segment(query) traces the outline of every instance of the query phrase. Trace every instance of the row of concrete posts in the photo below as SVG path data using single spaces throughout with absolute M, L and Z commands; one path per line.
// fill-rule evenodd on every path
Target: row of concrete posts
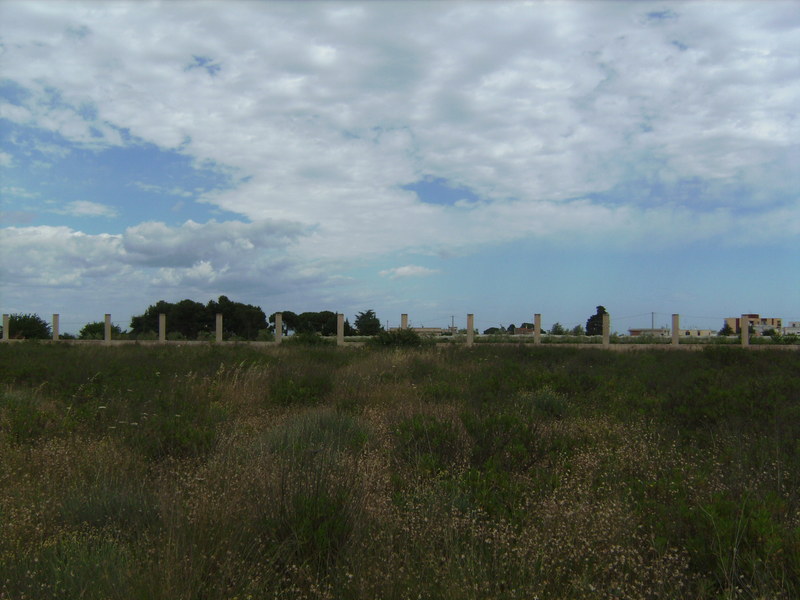
M 475 340 L 474 313 L 467 314 L 466 341 L 467 346 L 473 345 Z M 741 316 L 741 346 L 749 346 L 749 318 L 746 314 Z M 602 344 L 607 347 L 610 343 L 610 315 L 604 314 L 602 328 Z M 679 345 L 680 319 L 679 314 L 672 314 L 672 345 Z M 344 345 L 344 314 L 337 314 L 337 345 Z M 221 342 L 223 338 L 223 315 L 218 313 L 216 317 L 215 328 L 215 342 Z M 541 344 L 541 314 L 537 313 L 534 317 L 534 344 Z M 281 343 L 283 336 L 282 313 L 276 313 L 275 317 L 276 343 Z M 166 341 L 166 315 L 162 313 L 159 317 L 159 328 L 158 339 L 161 343 Z M 111 315 L 106 313 L 104 323 L 104 342 L 110 342 L 112 329 Z M 10 341 L 10 318 L 8 314 L 3 314 L 3 328 L 2 341 Z M 53 314 L 52 323 L 52 340 L 59 341 L 59 314 Z M 401 317 L 401 329 L 408 329 L 408 314 L 404 313 Z

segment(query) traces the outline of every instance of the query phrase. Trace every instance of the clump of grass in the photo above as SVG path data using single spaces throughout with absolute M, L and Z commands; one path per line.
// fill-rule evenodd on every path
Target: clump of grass
M 462 441 L 455 424 L 451 421 L 427 414 L 415 414 L 401 420 L 396 428 L 397 454 L 400 459 L 426 473 L 436 473 L 451 467 L 459 462 L 464 452 Z
M 362 449 L 369 437 L 367 429 L 356 416 L 326 408 L 308 410 L 289 417 L 278 427 L 265 432 L 264 438 L 270 451 L 291 456 L 307 453 L 312 454 L 323 452 L 332 453 L 346 452 L 356 453 Z
M 332 389 L 332 379 L 329 373 L 323 372 L 304 372 L 290 371 L 275 378 L 270 385 L 270 400 L 282 406 L 320 404 Z
M 18 390 L 2 389 L 0 393 L 0 432 L 4 432 L 17 442 L 30 442 L 52 430 L 57 428 L 57 416 L 44 408 L 45 404 L 35 391 L 27 390 Z

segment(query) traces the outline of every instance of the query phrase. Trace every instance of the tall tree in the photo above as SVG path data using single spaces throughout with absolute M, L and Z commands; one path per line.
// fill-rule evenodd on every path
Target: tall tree
M 268 328 L 266 315 L 260 307 L 232 301 L 223 295 L 219 297 L 218 301 L 209 301 L 207 307 L 210 315 L 223 314 L 223 329 L 226 336 L 238 336 L 250 340 L 255 340 L 259 331 Z
M 336 313 L 329 311 L 321 311 L 319 312 L 303 312 L 297 316 L 297 325 L 295 329 L 296 333 L 318 333 L 324 336 L 335 335 L 337 330 L 337 318 Z
M 298 325 L 298 315 L 292 311 L 281 311 L 282 317 L 282 323 L 283 333 L 286 334 L 290 331 L 297 331 Z M 269 321 L 274 329 L 276 313 L 269 315 Z
M 602 335 L 603 331 L 603 315 L 609 314 L 603 306 L 596 306 L 596 313 L 588 318 L 586 325 L 586 335 Z
M 354 321 L 355 327 L 359 335 L 368 336 L 377 335 L 382 329 L 380 322 L 374 310 L 371 309 L 357 314 Z

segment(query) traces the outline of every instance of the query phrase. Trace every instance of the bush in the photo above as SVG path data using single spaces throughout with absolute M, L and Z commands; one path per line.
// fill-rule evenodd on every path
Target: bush
M 102 320 L 96 322 L 88 323 L 79 331 L 78 339 L 85 340 L 100 340 L 104 339 L 105 333 L 105 324 Z M 117 338 L 123 333 L 120 327 L 112 324 L 111 327 L 111 338 Z
M 434 344 L 433 340 L 424 338 L 411 329 L 400 329 L 391 331 L 381 331 L 369 341 L 370 345 L 381 347 L 421 347 Z
M 318 333 L 314 332 L 301 332 L 284 339 L 282 343 L 287 344 L 294 345 L 313 346 L 330 345 L 334 343 L 334 340 L 327 339 Z
M 271 342 L 275 340 L 275 334 L 268 329 L 260 329 L 257 335 L 256 341 L 262 341 Z

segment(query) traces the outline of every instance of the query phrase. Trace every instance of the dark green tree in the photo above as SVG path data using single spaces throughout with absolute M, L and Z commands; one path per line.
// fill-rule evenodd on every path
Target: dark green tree
M 144 314 L 132 317 L 130 327 L 131 333 L 135 335 L 157 332 L 159 327 L 159 314 L 165 314 L 168 333 L 179 333 L 186 339 L 196 339 L 200 332 L 212 332 L 215 326 L 214 315 L 210 313 L 204 304 L 187 299 L 175 303 L 170 303 L 162 300 L 148 307 Z
M 85 340 L 91 340 L 104 339 L 105 333 L 105 324 L 102 320 L 96 322 L 88 323 L 79 331 L 78 339 Z M 112 324 L 111 329 L 112 338 L 121 335 L 122 331 L 119 326 Z
M 559 322 L 555 322 L 552 326 L 549 333 L 553 335 L 563 335 L 567 333 L 566 329 Z
M 293 332 L 297 330 L 298 324 L 298 315 L 292 311 L 281 311 L 282 317 L 282 322 L 283 334 L 286 334 L 291 331 Z M 274 330 L 275 326 L 275 318 L 277 312 L 269 315 L 269 321 L 271 324 L 271 329 Z
M 218 301 L 208 301 L 207 310 L 211 315 L 222 314 L 223 318 L 223 333 L 226 337 L 237 336 L 249 340 L 255 340 L 260 330 L 268 329 L 266 315 L 260 307 L 232 301 L 223 295 L 219 297 Z
M 52 337 L 52 333 L 51 326 L 43 319 L 36 314 L 11 314 L 9 317 L 9 328 L 8 337 L 12 339 L 48 339 Z
M 352 336 L 357 335 L 357 330 L 349 323 L 349 319 L 345 319 L 344 324 L 344 335 L 347 336 Z
M 592 315 L 587 321 L 586 326 L 586 335 L 602 335 L 603 331 L 603 315 L 609 314 L 603 306 L 596 306 L 596 314 Z
M 735 332 L 728 322 L 725 322 L 723 328 L 717 333 L 721 336 L 726 336 L 733 335 L 736 333 Z
M 322 311 L 320 312 L 303 312 L 297 316 L 297 323 L 295 329 L 295 333 L 318 333 L 324 336 L 336 335 L 337 326 L 337 318 L 336 313 L 329 311 Z
M 223 333 L 225 337 L 235 336 L 254 341 L 258 336 L 260 331 L 268 328 L 267 318 L 262 309 L 256 306 L 232 301 L 224 295 L 215 300 L 209 301 L 206 305 L 187 299 L 174 303 L 160 301 L 148 307 L 144 314 L 133 317 L 130 324 L 131 333 L 135 335 L 157 332 L 159 327 L 159 314 L 165 314 L 168 334 L 177 334 L 186 339 L 196 339 L 200 333 L 211 334 L 216 329 L 216 314 L 223 314 Z
M 368 336 L 377 335 L 382 329 L 380 322 L 374 310 L 370 309 L 356 315 L 354 322 L 355 327 L 359 335 Z

